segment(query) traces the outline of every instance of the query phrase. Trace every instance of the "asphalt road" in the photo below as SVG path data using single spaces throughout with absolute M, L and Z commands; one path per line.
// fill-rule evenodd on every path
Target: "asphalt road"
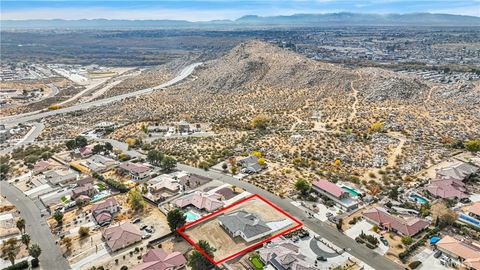
M 72 106 L 49 111 L 32 114 L 30 113 L 22 114 L 0 118 L 0 124 L 10 125 L 14 125 L 44 118 L 50 116 L 78 111 L 100 106 L 113 102 L 123 100 L 127 98 L 134 97 L 147 94 L 155 91 L 161 89 L 171 86 L 183 80 L 189 76 L 194 70 L 198 66 L 203 63 L 196 63 L 188 66 L 183 69 L 178 76 L 167 82 L 155 87 L 152 87 L 141 90 L 120 95 L 99 100 L 78 104 Z
M 31 237 L 31 244 L 35 243 L 40 245 L 42 252 L 39 260 L 43 269 L 54 270 L 63 270 L 70 269 L 70 267 L 61 253 L 58 247 L 55 243 L 54 237 L 51 233 L 49 228 L 46 223 L 45 219 L 41 217 L 40 210 L 31 199 L 27 197 L 19 190 L 5 181 L 0 181 L 0 194 L 5 197 L 16 206 L 17 210 L 19 210 L 21 215 L 26 220 L 26 231 Z
M 34 142 L 35 139 L 40 135 L 44 128 L 44 124 L 42 123 L 33 123 L 33 126 L 31 130 L 18 142 L 14 145 L 1 150 L 0 151 L 0 155 L 4 155 L 12 151 L 17 148 L 30 143 Z

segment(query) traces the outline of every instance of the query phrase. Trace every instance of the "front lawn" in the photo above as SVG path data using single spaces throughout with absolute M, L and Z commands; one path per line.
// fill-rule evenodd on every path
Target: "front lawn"
M 255 268 L 257 270 L 262 270 L 264 266 L 263 262 L 260 259 L 258 255 L 256 255 L 254 256 L 249 259 L 252 264 Z

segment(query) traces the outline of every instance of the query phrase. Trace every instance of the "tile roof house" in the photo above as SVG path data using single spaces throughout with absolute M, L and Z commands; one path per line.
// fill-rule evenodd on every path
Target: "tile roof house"
M 91 183 L 87 183 L 87 184 L 79 186 L 73 189 L 71 195 L 72 199 L 75 199 L 81 195 L 84 195 L 90 197 L 97 193 L 97 191 Z
M 449 166 L 438 169 L 436 171 L 437 176 L 444 178 L 454 178 L 459 180 L 463 180 L 470 175 L 480 172 L 480 168 L 472 164 L 466 163 L 467 162 L 458 161 Z
M 473 269 L 480 270 L 480 247 L 471 243 L 465 241 L 461 241 L 457 239 L 450 236 L 444 236 L 440 241 L 436 243 L 436 247 L 444 253 L 453 258 L 457 260 L 461 263 L 468 269 Z
M 111 222 L 112 218 L 112 215 L 119 211 L 120 207 L 117 201 L 114 197 L 111 197 L 107 199 L 98 203 L 93 204 L 91 210 L 93 215 L 95 219 L 99 225 L 106 223 L 106 218 L 109 217 Z M 107 213 L 110 215 L 104 215 L 106 214 L 100 215 L 103 213 Z
M 41 173 L 47 170 L 51 165 L 48 161 L 42 160 L 40 160 L 34 164 L 33 171 L 33 175 L 36 175 Z
M 78 149 L 75 150 L 74 153 L 79 155 L 79 156 L 83 158 L 88 157 L 92 155 L 92 149 L 89 147 L 88 146 Z
M 133 179 L 137 180 L 141 180 L 145 178 L 149 175 L 152 170 L 153 169 L 149 166 L 139 163 L 126 162 L 121 164 L 120 163 L 119 169 L 128 173 Z
M 437 198 L 449 199 L 453 199 L 455 198 L 459 199 L 468 197 L 466 193 L 465 184 L 461 180 L 453 178 L 443 179 L 439 178 L 432 181 L 426 186 L 426 190 L 430 193 Z
M 219 201 L 220 195 L 216 194 L 210 194 L 198 191 L 194 191 L 196 192 L 191 193 L 180 198 L 174 201 L 174 204 L 178 207 L 182 208 L 189 205 L 192 205 L 199 209 L 203 209 L 210 212 L 220 208 L 224 206 L 224 202 Z
M 135 226 L 129 222 L 123 222 L 118 225 L 114 226 L 108 228 L 103 231 L 102 236 L 108 246 L 113 252 L 126 247 L 142 240 L 142 235 L 137 226 Z
M 407 220 L 405 219 L 393 216 L 387 212 L 384 208 L 378 207 L 368 209 L 363 212 L 363 216 L 368 220 L 372 222 L 382 228 L 399 233 L 403 235 L 413 236 L 429 226 L 429 221 L 423 219 L 417 218 L 411 218 Z
M 272 230 L 267 224 L 260 219 L 254 214 L 243 210 L 240 210 L 235 212 L 223 215 L 217 218 L 220 224 L 229 234 L 232 238 L 238 236 L 242 237 L 246 242 L 250 242 L 265 236 L 269 234 Z
M 356 209 L 359 204 L 350 197 L 350 193 L 333 183 L 326 180 L 320 179 L 312 183 L 312 187 L 314 191 L 329 198 L 342 208 L 348 211 Z
M 480 201 L 477 201 L 469 207 L 468 211 L 469 215 L 480 220 Z
M 71 183 L 77 180 L 79 174 L 74 171 L 70 170 L 51 170 L 44 172 L 45 178 L 48 181 L 53 185 L 62 185 L 66 184 Z
M 96 154 L 85 160 L 82 164 L 82 165 L 95 172 L 102 172 L 110 169 L 114 167 L 119 164 L 119 162 L 105 156 Z
M 173 270 L 181 268 L 186 265 L 186 258 L 179 252 L 175 252 L 168 254 L 162 249 L 158 248 L 154 248 L 156 249 L 151 249 L 144 255 L 143 259 L 143 263 L 134 267 L 133 270 Z
M 171 177 L 164 175 L 160 175 L 148 181 L 148 188 L 151 193 L 155 193 L 163 191 L 168 191 L 174 193 L 179 191 L 181 186 L 178 180 L 176 180 Z
M 259 250 L 259 255 L 264 264 L 272 267 L 277 270 L 313 270 L 317 269 L 309 263 L 305 261 L 307 257 L 299 252 L 299 247 L 294 244 L 280 238 L 276 238 L 266 245 Z

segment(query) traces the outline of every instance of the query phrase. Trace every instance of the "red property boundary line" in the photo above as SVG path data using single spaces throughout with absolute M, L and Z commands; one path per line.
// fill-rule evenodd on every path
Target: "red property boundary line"
M 271 240 L 303 226 L 301 222 L 294 218 L 283 210 L 278 207 L 257 194 L 253 194 L 232 204 L 227 207 L 222 208 L 211 213 L 195 221 L 188 223 L 181 227 L 175 230 L 188 242 L 193 246 L 211 262 L 216 265 L 231 259 L 239 255 L 247 252 Z M 295 222 L 297 225 L 284 231 L 280 232 L 269 237 L 242 250 L 217 261 L 212 258 L 182 231 L 187 228 L 192 226 L 202 221 L 227 210 L 253 198 L 258 198 Z

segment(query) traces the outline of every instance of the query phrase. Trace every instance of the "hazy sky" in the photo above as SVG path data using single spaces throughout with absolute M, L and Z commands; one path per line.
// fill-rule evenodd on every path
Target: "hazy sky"
M 344 11 L 348 12 L 371 13 L 402 13 L 423 12 L 456 14 L 480 16 L 480 0 L 419 0 L 415 1 L 409 0 L 297 0 L 232 1 L 224 0 L 156 1 L 76 1 L 72 0 L 62 1 L 44 1 L 40 0 L 32 1 L 1 0 L 1 19 L 93 19 L 97 18 L 116 19 L 179 19 L 195 21 L 200 21 L 218 19 L 235 19 L 245 15 L 258 15 L 262 16 L 281 15 L 289 15 L 297 13 L 327 13 Z

